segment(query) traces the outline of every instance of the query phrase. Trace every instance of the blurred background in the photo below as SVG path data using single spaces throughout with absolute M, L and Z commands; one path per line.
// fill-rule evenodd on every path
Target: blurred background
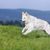
M 50 0 L 0 0 L 0 24 L 5 25 L 3 24 L 10 25 L 8 24 L 13 25 L 17 25 L 15 24 L 21 25 L 22 23 L 21 18 L 22 14 L 20 14 L 24 11 L 25 13 L 26 11 L 31 15 L 35 16 L 41 19 L 48 21 L 50 24 Z

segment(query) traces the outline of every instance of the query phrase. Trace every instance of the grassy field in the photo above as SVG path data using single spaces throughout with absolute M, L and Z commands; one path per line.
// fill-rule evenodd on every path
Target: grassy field
M 22 28 L 17 26 L 11 26 L 13 25 L 9 26 L 11 25 L 7 26 L 4 26 L 0 25 L 0 50 L 50 50 L 50 37 L 48 37 L 48 35 L 43 31 L 34 31 L 27 35 L 28 36 L 23 36 L 21 32 Z

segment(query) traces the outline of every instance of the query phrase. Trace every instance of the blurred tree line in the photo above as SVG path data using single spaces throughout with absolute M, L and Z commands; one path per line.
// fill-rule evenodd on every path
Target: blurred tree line
M 15 25 L 22 26 L 21 22 L 17 21 L 18 20 L 12 21 L 14 20 L 8 21 L 9 20 L 5 21 L 0 21 L 0 25 Z

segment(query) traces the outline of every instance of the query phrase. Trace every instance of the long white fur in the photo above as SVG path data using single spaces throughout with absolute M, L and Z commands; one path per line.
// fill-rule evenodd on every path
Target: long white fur
M 50 25 L 47 21 L 40 19 L 39 19 L 36 17 L 30 15 L 26 12 L 24 12 L 26 13 L 22 12 L 22 21 L 25 21 L 25 26 L 22 31 L 22 34 L 25 35 L 26 35 L 32 31 L 35 30 L 39 29 L 37 30 L 45 30 L 50 36 Z

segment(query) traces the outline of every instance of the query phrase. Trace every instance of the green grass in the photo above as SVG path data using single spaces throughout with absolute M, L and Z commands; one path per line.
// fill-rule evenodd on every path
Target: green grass
M 22 28 L 17 26 L 9 26 L 11 25 L 7 26 L 4 26 L 0 25 L 0 50 L 50 50 L 50 37 L 48 37 L 48 35 L 43 31 L 38 30 L 40 31 L 34 31 L 27 35 L 28 36 L 23 36 L 21 32 Z

